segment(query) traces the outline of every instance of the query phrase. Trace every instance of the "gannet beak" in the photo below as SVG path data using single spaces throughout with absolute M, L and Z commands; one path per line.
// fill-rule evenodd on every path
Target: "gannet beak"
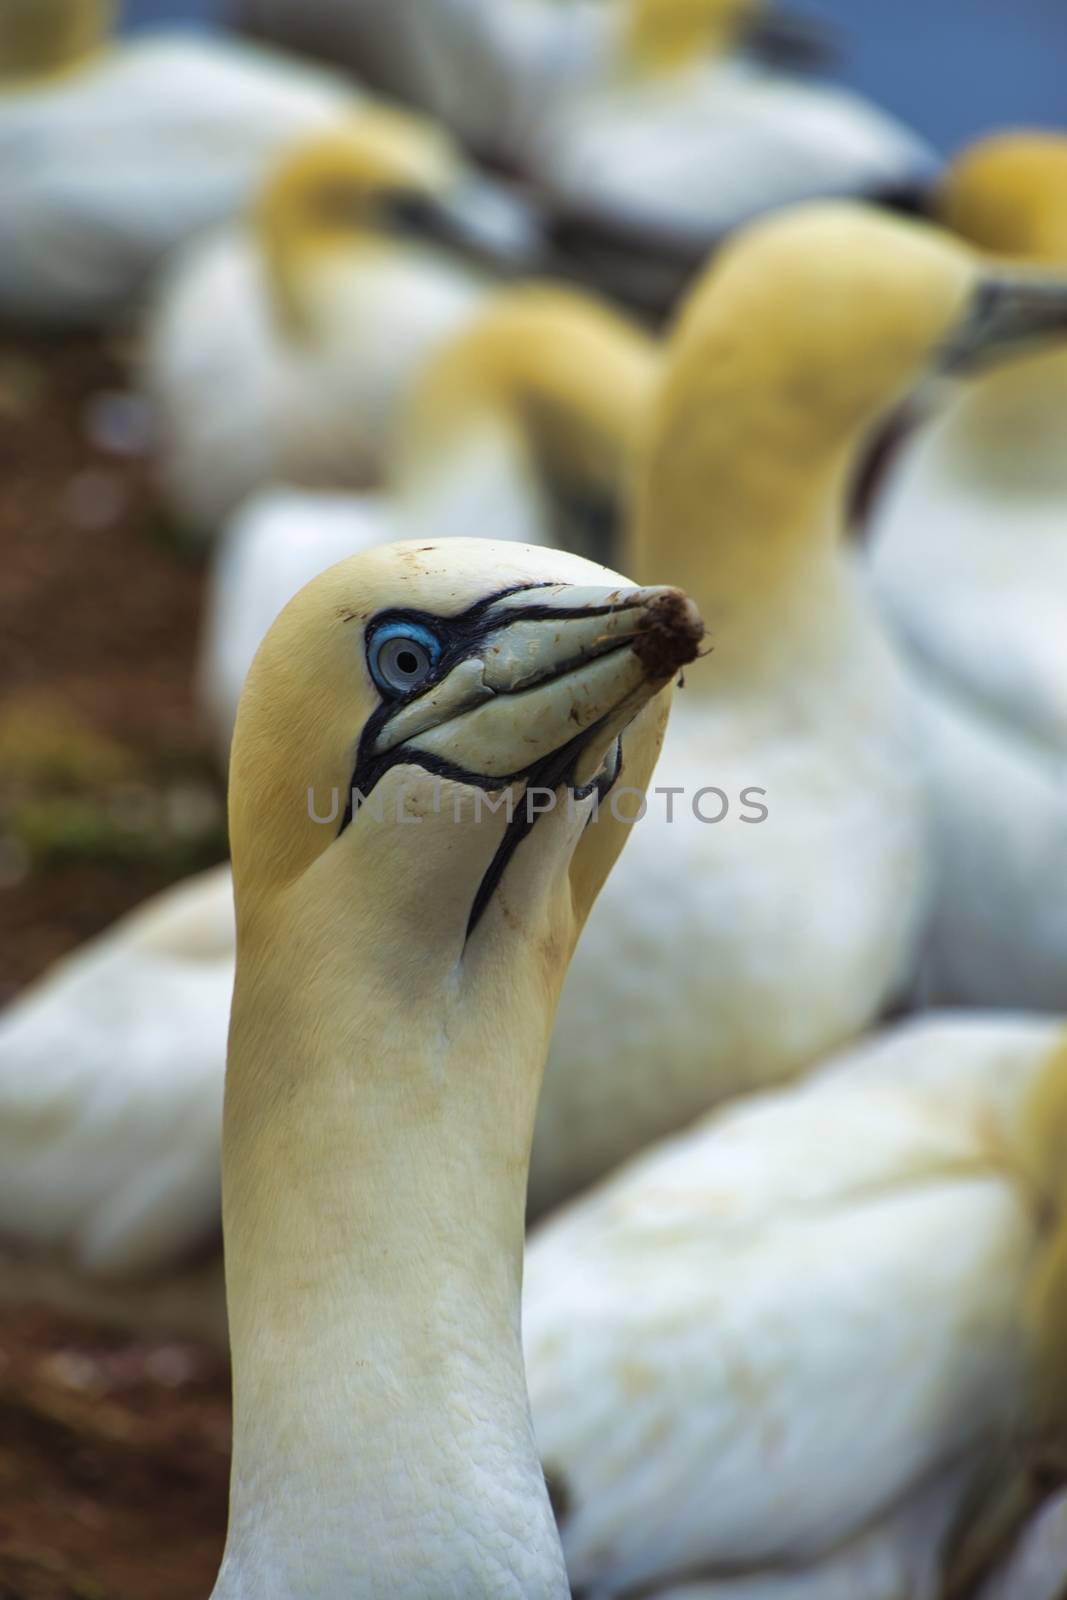
M 978 285 L 966 315 L 942 353 L 941 367 L 948 373 L 964 373 L 1002 358 L 1011 358 L 1030 345 L 1036 346 L 1067 337 L 1067 279 L 1020 272 L 989 275 Z
M 754 16 L 746 29 L 744 43 L 749 54 L 769 66 L 793 71 L 812 70 L 831 66 L 840 56 L 839 38 L 832 25 L 822 19 L 797 14 L 787 10 L 768 8 Z
M 433 686 L 370 719 L 361 742 L 353 784 L 365 796 L 388 768 L 406 762 L 484 789 L 500 789 L 522 780 L 581 789 L 592 783 L 623 729 L 646 703 L 698 653 L 704 629 L 695 607 L 679 590 L 661 587 L 640 589 L 539 585 L 506 594 L 454 621 L 456 636 Z
M 478 175 L 466 175 L 447 196 L 405 198 L 395 220 L 408 232 L 436 241 L 482 265 L 502 271 L 527 269 L 544 253 L 545 239 L 543 228 L 531 206 L 500 183 Z

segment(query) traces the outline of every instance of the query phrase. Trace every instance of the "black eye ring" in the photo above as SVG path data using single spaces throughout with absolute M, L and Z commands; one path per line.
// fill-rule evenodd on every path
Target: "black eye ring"
M 389 697 L 406 694 L 422 687 L 432 676 L 441 658 L 444 648 L 430 629 L 414 621 L 398 620 L 384 624 L 375 631 L 368 642 L 367 655 L 369 669 L 378 688 Z

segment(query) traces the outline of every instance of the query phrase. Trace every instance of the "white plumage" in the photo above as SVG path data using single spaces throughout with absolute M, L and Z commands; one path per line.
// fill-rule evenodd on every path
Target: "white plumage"
M 0 89 L 0 165 L 4 173 L 4 203 L 0 221 L 0 310 L 7 316 L 58 323 L 91 323 L 125 311 L 169 251 L 204 228 L 229 218 L 244 205 L 272 156 L 289 141 L 325 127 L 358 102 L 357 90 L 332 74 L 238 42 L 175 32 L 116 44 L 63 75 Z
M 706 1583 L 669 1592 L 707 1600 L 894 1599 L 932 1594 L 940 1556 L 968 1488 L 1010 1437 L 1029 1427 L 1027 1317 L 1044 1245 L 1062 1224 L 1063 1179 L 1054 1158 L 1045 1164 L 1030 1119 L 1040 1084 L 1063 1074 L 1065 1036 L 1061 1022 L 992 1015 L 914 1021 L 854 1050 L 802 1085 L 727 1109 L 634 1162 L 531 1236 L 526 1257 L 524 1314 L 527 1367 L 536 1431 L 549 1478 L 559 1484 L 569 1575 L 574 1586 L 599 1598 L 705 1576 Z
M 917 136 L 854 93 L 825 84 L 806 84 L 743 61 L 698 66 L 685 75 L 617 83 L 553 107 L 531 142 L 528 165 L 556 204 L 591 223 L 617 220 L 633 232 L 685 243 L 695 254 L 758 213 L 819 196 L 877 195 L 916 187 L 932 170 L 932 157 Z
M 1062 596 L 1067 592 L 1067 547 L 1063 507 L 1067 485 L 1067 361 L 1056 354 L 983 381 L 990 390 L 1009 384 L 1021 398 L 1042 365 L 1060 378 L 1058 393 L 1038 389 L 1029 428 L 997 438 L 978 426 L 988 396 L 969 397 L 927 427 L 898 468 L 875 518 L 871 567 L 878 596 L 914 655 L 912 670 L 937 833 L 937 884 L 933 926 L 923 972 L 923 991 L 932 1001 L 1029 1005 L 1054 1009 L 1067 1004 L 1067 634 Z
M 229 868 L 224 866 L 161 894 L 71 955 L 17 998 L 0 1016 L 0 1252 L 4 1252 L 3 1295 L 19 1294 L 23 1266 L 46 1295 L 58 1284 L 60 1299 L 121 1317 L 146 1315 L 153 1300 L 138 1281 L 177 1272 L 191 1251 L 218 1235 L 219 1165 L 224 1052 L 233 977 L 233 908 Z M 176 1293 L 163 1301 L 171 1325 L 225 1327 L 217 1269 L 206 1299 L 191 1307 Z M 122 1291 L 131 1282 L 138 1284 L 131 1300 Z
M 643 1144 L 680 1126 L 716 1101 L 789 1077 L 864 1029 L 905 983 L 918 945 L 925 902 L 925 830 L 912 724 L 900 669 L 843 559 L 821 618 L 821 660 L 796 670 L 764 694 L 716 684 L 714 638 L 707 672 L 677 695 L 646 816 L 632 827 L 627 849 L 591 914 L 565 985 L 543 1089 L 531 1173 L 531 1204 L 535 1215 L 605 1172 Z M 666 786 L 679 788 L 668 822 Z
M 909 649 L 936 827 L 937 888 L 922 992 L 934 1002 L 1024 1005 L 1057 1010 L 1067 1006 L 1067 609 L 1067 354 L 1052 349 L 986 373 L 915 437 L 889 482 L 873 521 L 871 565 L 876 594 Z M 942 205 L 963 232 L 996 252 L 1043 264 L 1047 284 L 1067 261 L 1067 142 L 1060 135 L 995 136 L 964 152 L 946 180 Z M 1060 338 L 1067 336 L 1066 312 L 1060 318 Z

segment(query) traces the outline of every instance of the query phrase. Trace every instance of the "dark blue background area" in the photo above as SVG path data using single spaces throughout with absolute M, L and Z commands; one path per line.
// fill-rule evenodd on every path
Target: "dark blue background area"
M 890 109 L 947 151 L 990 127 L 1012 124 L 1067 125 L 1067 0 L 820 0 L 815 4 L 793 0 L 794 7 L 832 19 L 839 32 L 843 49 L 837 77 Z M 124 13 L 130 26 L 185 19 L 210 19 L 223 14 L 224 0 L 125 0 Z

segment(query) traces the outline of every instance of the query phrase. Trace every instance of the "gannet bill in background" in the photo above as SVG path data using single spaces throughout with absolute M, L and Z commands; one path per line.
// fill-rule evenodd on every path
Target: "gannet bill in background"
M 368 486 L 381 478 L 396 414 L 412 380 L 436 346 L 474 314 L 494 285 L 484 261 L 517 263 L 536 250 L 536 230 L 529 214 L 501 188 L 471 172 L 445 134 L 414 116 L 368 105 L 350 119 L 290 148 L 275 162 L 246 219 L 198 241 L 180 254 L 162 281 L 146 331 L 142 380 L 158 412 L 164 485 L 179 516 L 203 535 L 212 535 L 248 494 L 267 485 Z
M 1067 618 L 1067 348 L 1040 350 L 1029 353 L 1022 340 L 1014 362 L 990 367 L 911 441 L 872 517 L 871 560 L 876 592 L 911 653 L 934 804 L 938 872 L 934 922 L 921 988 L 931 1001 L 1063 1008 L 1067 997 Z M 1033 335 L 1046 326 L 1067 347 L 1067 137 L 1056 132 L 995 135 L 963 153 L 948 173 L 939 198 L 944 220 L 972 243 L 1033 276 Z M 986 309 L 991 323 L 1003 312 L 994 296 Z
M 234 1388 L 234 1446 L 227 1545 L 214 1600 L 322 1595 L 565 1596 L 569 1590 L 529 1419 L 519 1329 L 526 1172 L 540 1074 L 562 977 L 581 924 L 628 830 L 597 804 L 620 782 L 641 791 L 650 779 L 667 711 L 666 684 L 696 652 L 702 630 L 694 609 L 677 590 L 637 590 L 601 567 L 555 551 L 469 540 L 381 547 L 341 563 L 303 590 L 272 627 L 252 667 L 237 715 L 229 799 L 239 942 L 223 1132 L 224 1235 Z M 327 825 L 309 805 L 308 792 L 356 794 Z

